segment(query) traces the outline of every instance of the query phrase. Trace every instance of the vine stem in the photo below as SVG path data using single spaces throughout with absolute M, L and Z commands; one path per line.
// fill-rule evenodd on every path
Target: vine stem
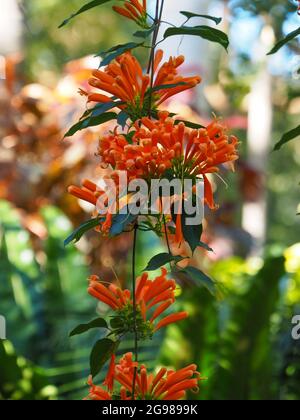
M 133 300 L 133 307 L 134 329 L 134 352 L 135 362 L 138 362 L 138 338 L 137 319 L 137 315 L 136 294 L 135 295 L 136 287 L 136 250 L 137 242 L 138 224 L 136 223 L 134 227 L 133 247 L 132 260 L 132 278 Z M 132 398 L 134 401 L 135 397 L 135 391 L 137 375 L 137 367 L 134 368 L 134 373 L 132 389 Z
M 147 73 L 149 74 L 151 70 L 150 98 L 149 116 L 151 117 L 152 96 L 152 92 L 154 81 L 154 74 L 155 50 L 160 27 L 162 17 L 163 13 L 164 4 L 164 0 L 156 0 L 156 8 L 154 24 L 156 25 L 153 36 L 149 61 Z M 133 249 L 132 262 L 132 278 L 133 300 L 133 307 L 134 329 L 134 352 L 135 362 L 138 362 L 138 339 L 137 316 L 137 308 L 135 292 L 136 288 L 136 256 L 137 234 L 139 228 L 137 222 L 134 227 Z M 132 400 L 136 399 L 135 398 L 135 391 L 137 378 L 138 368 L 134 367 L 134 372 L 132 388 Z
M 162 23 L 162 18 L 164 6 L 164 1 L 166 0 L 161 0 L 161 4 L 159 0 L 158 0 L 156 2 L 155 20 L 154 18 L 154 22 L 155 28 L 153 35 L 151 49 L 147 72 L 149 74 L 151 70 L 150 94 L 149 105 L 149 115 L 151 118 L 152 104 L 152 91 L 154 83 L 154 77 L 155 51 L 156 45 L 159 32 L 161 23 Z

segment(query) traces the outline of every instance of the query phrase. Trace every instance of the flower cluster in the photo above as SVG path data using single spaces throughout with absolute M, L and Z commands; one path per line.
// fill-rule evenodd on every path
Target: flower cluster
M 147 1 L 145 0 L 142 1 L 142 5 L 138 0 L 129 0 L 124 2 L 124 6 L 123 7 L 117 6 L 113 6 L 113 10 L 117 12 L 119 14 L 133 21 L 143 28 L 147 28 L 149 27 L 147 23 Z
M 127 112 L 134 122 L 154 111 L 169 98 L 179 93 L 192 88 L 199 84 L 201 80 L 199 76 L 189 77 L 184 77 L 178 74 L 178 68 L 184 63 L 184 56 L 172 57 L 166 62 L 160 66 L 163 59 L 163 52 L 159 49 L 155 55 L 154 66 L 154 73 L 155 75 L 153 85 L 150 74 L 144 74 L 142 67 L 138 61 L 131 52 L 127 52 L 119 56 L 115 61 L 111 63 L 103 70 L 93 70 L 93 77 L 89 79 L 89 85 L 102 91 L 101 93 L 93 92 L 87 93 L 81 90 L 81 93 L 87 95 L 89 102 L 96 102 L 103 103 L 114 102 L 116 107 Z
M 217 173 L 221 164 L 228 163 L 233 170 L 233 162 L 238 159 L 237 149 L 238 141 L 235 136 L 228 136 L 226 127 L 216 119 L 205 128 L 191 130 L 182 122 L 177 124 L 175 119 L 171 118 L 169 112 L 159 112 L 157 122 L 147 117 L 142 118 L 140 122 L 135 124 L 131 144 L 124 135 L 116 133 L 101 138 L 98 153 L 103 163 L 111 165 L 115 170 L 126 170 L 130 179 L 139 178 L 150 179 L 163 177 L 166 171 L 171 169 L 174 176 L 179 179 L 203 176 L 205 187 L 205 200 L 211 209 L 215 207 L 211 187 L 207 177 L 207 173 Z
M 120 360 L 118 364 L 115 364 L 115 357 L 112 358 L 107 376 L 103 385 L 107 387 L 107 391 L 103 387 L 94 385 L 91 376 L 88 382 L 90 389 L 88 399 L 93 400 L 111 400 L 118 397 L 122 400 L 131 400 L 134 393 L 134 399 L 139 400 L 179 400 L 185 398 L 187 390 L 198 393 L 199 381 L 203 380 L 199 372 L 197 372 L 197 366 L 193 364 L 181 369 L 177 371 L 162 368 L 155 374 L 151 373 L 149 374 L 145 365 L 140 365 L 136 362 L 134 362 L 132 353 L 126 353 Z M 114 387 L 115 381 L 120 385 L 118 387 Z M 135 375 L 135 386 L 133 390 L 134 377 Z M 119 389 L 114 394 L 114 388 Z
M 200 76 L 184 77 L 179 70 L 185 60 L 183 56 L 171 57 L 165 62 L 162 50 L 157 50 L 159 32 L 164 2 L 157 0 L 155 17 L 152 26 L 148 24 L 147 4 L 145 0 L 124 0 L 121 6 L 113 6 L 114 11 L 131 20 L 144 29 L 136 36 L 142 36 L 145 42 L 136 45 L 146 46 L 147 39 L 152 36 L 147 72 L 130 50 L 126 50 L 127 44 L 108 50 L 114 53 L 106 56 L 106 66 L 93 71 L 92 76 L 88 81 L 89 91 L 80 91 L 94 107 L 86 112 L 73 131 L 92 125 L 100 121 L 117 120 L 118 124 L 100 138 L 98 152 L 102 168 L 108 169 L 109 175 L 103 180 L 112 182 L 108 188 L 100 188 L 90 180 L 84 180 L 81 187 L 71 186 L 68 191 L 74 196 L 95 205 L 95 220 L 87 223 L 88 228 L 95 227 L 104 235 L 115 236 L 131 228 L 134 232 L 133 265 L 135 261 L 138 230 L 153 231 L 166 240 L 169 252 L 157 255 L 149 263 L 148 268 L 156 269 L 170 263 L 174 272 L 180 266 L 186 275 L 197 272 L 197 267 L 184 271 L 187 256 L 203 243 L 201 239 L 202 227 L 200 219 L 191 230 L 182 211 L 177 212 L 170 207 L 165 212 L 164 201 L 168 199 L 173 207 L 179 203 L 180 211 L 185 200 L 198 201 L 197 180 L 204 184 L 204 203 L 211 209 L 215 209 L 213 190 L 208 175 L 219 172 L 224 165 L 233 171 L 235 162 L 238 158 L 238 139 L 230 135 L 221 120 L 216 118 L 206 127 L 180 121 L 173 115 L 161 109 L 163 103 L 175 95 L 197 86 L 202 81 Z M 192 364 L 177 371 L 161 368 L 156 374 L 150 373 L 145 365 L 138 362 L 138 341 L 150 338 L 162 328 L 184 319 L 189 315 L 185 312 L 169 312 L 175 301 L 176 282 L 168 277 L 168 271 L 163 268 L 160 275 L 151 280 L 146 272 L 136 279 L 134 268 L 132 289 L 122 289 L 114 284 L 104 285 L 95 274 L 89 278 L 88 293 L 111 309 L 112 313 L 109 324 L 100 319 L 100 324 L 109 330 L 104 347 L 110 347 L 106 354 L 98 356 L 102 362 L 111 358 L 106 378 L 102 386 L 95 385 L 91 376 L 88 382 L 91 388 L 87 399 L 96 400 L 130 399 L 151 400 L 177 400 L 185 398 L 187 391 L 197 391 L 201 378 L 196 365 Z M 157 213 L 135 213 L 130 205 L 135 203 L 131 188 L 127 191 L 120 183 L 121 171 L 125 174 L 126 182 L 141 180 L 143 185 L 150 186 L 152 180 L 175 180 L 181 182 L 178 192 L 154 195 L 158 209 Z M 127 353 L 116 363 L 116 351 L 119 343 L 127 333 L 135 335 L 135 354 Z M 148 189 L 139 196 L 138 201 L 147 204 L 147 211 L 151 206 L 148 202 L 153 190 Z M 185 180 L 193 181 L 189 198 L 184 188 Z M 100 371 L 96 362 L 90 369 L 93 376 Z M 115 191 L 113 202 L 109 197 L 109 188 Z M 196 280 L 203 279 L 203 273 L 198 270 L 199 276 L 195 275 Z M 83 328 L 94 327 L 97 323 L 93 322 Z M 207 275 L 204 281 L 205 285 L 211 282 Z M 91 364 L 95 358 L 92 352 Z M 84 224 L 82 230 L 88 230 Z M 122 54 L 116 56 L 121 49 Z
M 180 312 L 168 315 L 164 317 L 157 322 L 158 318 L 166 312 L 175 301 L 175 294 L 176 284 L 174 280 L 167 279 L 167 269 L 162 269 L 162 274 L 151 281 L 147 272 L 137 279 L 137 284 L 135 292 L 136 307 L 137 313 L 137 322 L 138 336 L 143 338 L 152 337 L 153 333 L 170 324 L 186 318 L 187 312 Z M 122 334 L 129 332 L 133 332 L 135 327 L 135 322 L 132 316 L 133 310 L 133 302 L 130 290 L 122 290 L 112 283 L 108 287 L 103 285 L 97 276 L 90 276 L 89 283 L 88 293 L 100 301 L 112 308 L 116 315 L 114 324 L 117 328 L 117 333 Z

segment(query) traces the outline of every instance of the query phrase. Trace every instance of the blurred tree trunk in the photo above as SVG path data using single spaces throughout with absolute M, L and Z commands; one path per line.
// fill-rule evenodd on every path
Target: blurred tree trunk
M 20 52 L 21 48 L 22 28 L 22 14 L 20 9 L 18 0 L 1 0 L 0 27 L 0 55 L 6 55 L 18 52 Z
M 265 180 L 269 154 L 271 146 L 272 124 L 272 119 L 273 115 L 272 108 L 272 76 L 268 68 L 268 58 L 266 54 L 270 49 L 274 40 L 274 34 L 271 26 L 265 25 L 261 33 L 260 42 L 256 49 L 257 53 L 256 62 L 259 67 L 259 70 L 251 88 L 249 99 L 248 118 L 248 141 L 247 145 L 248 151 L 248 161 L 251 168 L 260 173 L 263 184 L 258 189 L 258 193 L 256 199 L 245 203 L 243 207 L 243 228 L 251 234 L 255 240 L 254 254 L 259 255 L 262 253 L 266 238 L 267 224 L 267 193 Z

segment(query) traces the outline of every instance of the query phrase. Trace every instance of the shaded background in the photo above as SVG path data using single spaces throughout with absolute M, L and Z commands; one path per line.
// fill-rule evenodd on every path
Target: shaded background
M 197 94 L 183 94 L 168 106 L 184 117 L 206 123 L 212 116 L 212 112 L 222 116 L 231 129 L 241 139 L 241 157 L 235 174 L 222 171 L 227 187 L 221 179 L 215 178 L 215 192 L 220 208 L 216 213 L 206 212 L 204 240 L 215 250 L 214 254 L 197 253 L 194 261 L 220 283 L 223 293 L 216 301 L 207 291 L 194 285 L 182 284 L 177 306 L 192 313 L 189 319 L 168 329 L 165 333 L 142 345 L 141 358 L 153 367 L 160 363 L 177 368 L 195 361 L 208 380 L 202 385 L 199 399 L 300 399 L 300 342 L 291 339 L 292 316 L 300 313 L 300 265 L 299 218 L 295 214 L 300 211 L 299 192 L 300 143 L 296 140 L 276 153 L 270 152 L 283 133 L 298 125 L 300 109 L 300 86 L 299 81 L 300 53 L 299 42 L 292 43 L 270 58 L 265 56 L 276 40 L 299 26 L 296 2 L 279 0 L 251 1 L 200 1 L 187 0 L 184 9 L 223 17 L 222 29 L 229 33 L 231 44 L 229 56 L 218 46 L 197 40 L 175 38 L 163 47 L 171 54 L 184 53 L 187 57 L 186 73 L 200 72 L 204 80 Z M 1 0 L 0 33 L 0 178 L 0 314 L 7 318 L 7 341 L 0 341 L 0 399 L 80 399 L 87 393 L 85 383 L 88 373 L 88 356 L 96 335 L 91 333 L 83 337 L 68 339 L 68 333 L 76 324 L 93 319 L 97 305 L 86 293 L 86 279 L 91 272 L 99 275 L 106 281 L 113 281 L 116 277 L 125 284 L 129 275 L 130 235 L 107 241 L 92 231 L 78 245 L 64 248 L 63 241 L 74 227 L 88 218 L 91 209 L 66 194 L 67 187 L 86 177 L 97 180 L 102 173 L 95 155 L 100 129 L 88 130 L 62 142 L 64 132 L 85 110 L 84 100 L 77 95 L 77 89 L 84 86 L 92 68 L 99 64 L 93 55 L 116 44 L 129 41 L 135 27 L 104 6 L 79 17 L 63 30 L 56 29 L 59 23 L 83 4 L 83 0 L 70 0 L 63 4 L 58 0 Z M 138 268 L 144 268 L 150 255 L 163 248 L 154 236 L 140 234 Z M 165 20 L 173 22 L 181 8 L 166 0 Z M 131 349 L 130 339 L 122 345 L 121 351 Z M 106 308 L 99 305 L 97 312 L 105 315 Z M 147 56 L 141 50 L 140 59 Z

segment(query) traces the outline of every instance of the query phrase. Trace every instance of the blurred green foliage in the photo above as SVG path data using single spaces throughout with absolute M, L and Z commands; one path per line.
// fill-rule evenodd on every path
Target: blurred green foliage
M 72 398 L 81 399 L 87 394 L 86 381 L 89 374 L 89 356 L 91 348 L 101 333 L 92 331 L 82 336 L 68 337 L 70 331 L 79 324 L 90 321 L 94 317 L 96 304 L 86 291 L 88 273 L 83 255 L 72 245 L 64 248 L 64 240 L 72 231 L 71 223 L 59 209 L 51 206 L 42 208 L 41 213 L 47 229 L 47 237 L 42 243 L 42 250 L 36 252 L 28 232 L 21 226 L 19 213 L 7 201 L 0 201 L 0 313 L 5 316 L 7 324 L 7 338 L 13 342 L 0 341 L 0 397 L 7 399 L 15 399 Z M 140 346 L 140 357 L 151 369 L 156 365 L 152 354 L 158 354 L 162 338 L 159 334 L 155 339 Z M 119 349 L 120 354 L 132 350 L 134 341 L 130 338 L 123 342 Z M 97 311 L 104 315 L 107 311 L 106 305 L 99 306 Z M 15 355 L 13 345 L 17 348 L 22 357 Z M 103 381 L 105 370 L 100 375 L 99 382 Z M 26 361 L 24 357 L 34 362 L 37 367 Z
M 92 10 L 79 17 L 62 29 L 58 29 L 59 24 L 83 5 L 83 0 L 69 0 L 62 5 L 61 0 L 25 0 L 23 4 L 24 19 L 26 24 L 25 29 L 25 69 L 30 78 L 35 81 L 39 80 L 49 84 L 59 77 L 62 69 L 69 61 L 104 51 L 115 45 L 128 42 L 135 28 L 131 22 L 126 19 L 120 19 L 120 16 L 113 12 L 110 5 L 104 5 L 96 11 Z
M 299 264 L 296 273 L 288 275 L 285 268 L 286 264 L 284 256 L 280 253 L 271 251 L 264 261 L 248 262 L 235 258 L 217 263 L 213 268 L 214 278 L 220 281 L 225 288 L 225 299 L 219 303 L 215 301 L 201 289 L 195 288 L 184 292 L 180 300 L 182 307 L 190 312 L 190 317 L 183 323 L 170 327 L 161 352 L 161 359 L 163 364 L 175 364 L 179 367 L 193 360 L 197 363 L 203 376 L 209 378 L 201 384 L 200 399 L 225 400 L 299 400 L 300 396 L 299 380 L 300 376 L 300 342 L 292 340 L 291 334 L 292 326 L 291 321 L 293 314 L 299 312 L 299 301 L 288 298 L 294 292 L 299 289 L 299 283 L 295 289 L 293 283 L 299 277 Z M 298 254 L 289 255 L 288 262 L 300 260 Z
M 0 367 L 0 400 L 49 400 L 57 398 L 57 388 L 49 384 L 49 379 L 44 370 L 35 366 L 22 357 L 18 356 L 15 352 L 13 345 L 8 341 L 0 341 L 0 358 L 1 362 Z
M 152 369 L 159 363 L 179 368 L 192 362 L 197 363 L 202 373 L 209 379 L 202 384 L 200 399 L 299 399 L 300 361 L 300 343 L 291 339 L 291 318 L 298 311 L 300 283 L 300 246 L 296 245 L 283 254 L 282 249 L 270 250 L 266 259 L 251 259 L 246 261 L 236 257 L 214 263 L 210 271 L 224 291 L 224 299 L 217 301 L 204 289 L 196 286 L 184 287 L 177 302 L 178 310 L 187 310 L 191 314 L 188 320 L 169 327 L 166 334 L 156 336 L 155 340 L 144 343 L 140 349 L 140 357 Z M 48 237 L 44 244 L 44 255 L 36 254 L 29 240 L 28 233 L 21 227 L 18 215 L 8 203 L 2 201 L 0 205 L 1 235 L 0 274 L 1 278 L 0 287 L 1 312 L 7 317 L 7 337 L 14 343 L 22 357 L 16 356 L 11 343 L 7 340 L 0 345 L 1 361 L 8 359 L 8 363 L 1 363 L 0 387 L 2 398 L 24 399 L 61 398 L 82 398 L 85 394 L 85 382 L 88 375 L 88 356 L 98 333 L 93 332 L 69 339 L 68 334 L 75 325 L 92 320 L 95 303 L 87 294 L 85 280 L 87 273 L 82 256 L 73 246 L 63 249 L 63 240 L 71 227 L 69 222 L 59 210 L 53 207 L 45 207 L 41 212 L 48 229 Z M 155 240 L 147 240 L 146 235 L 140 235 L 139 246 L 146 251 L 138 256 L 138 268 L 144 268 L 148 256 L 158 245 Z M 133 343 L 130 339 L 121 344 L 120 353 L 132 350 Z M 107 308 L 100 305 L 98 312 L 103 316 Z M 105 370 L 99 377 L 99 383 L 103 380 Z M 25 360 L 24 356 L 34 362 L 35 366 Z
M 200 399 L 300 399 L 300 343 L 291 339 L 291 320 L 293 315 L 300 312 L 300 258 L 299 247 L 284 253 L 283 249 L 299 240 L 298 219 L 296 215 L 299 189 L 299 145 L 290 144 L 277 153 L 270 154 L 267 184 L 269 193 L 268 244 L 278 244 L 278 250 L 268 252 L 265 259 L 244 261 L 236 257 L 214 263 L 210 274 L 225 287 L 225 299 L 216 302 L 203 288 L 184 288 L 177 305 L 190 312 L 190 319 L 168 329 L 165 337 L 161 336 L 141 347 L 141 360 L 148 361 L 149 367 L 154 367 L 158 355 L 162 364 L 178 367 L 195 361 L 208 380 L 202 383 Z M 68 340 L 68 333 L 79 323 L 87 322 L 93 318 L 95 303 L 87 296 L 85 279 L 89 275 L 83 255 L 73 246 L 64 249 L 63 242 L 71 231 L 71 223 L 59 209 L 50 206 L 43 209 L 41 215 L 47 227 L 47 237 L 37 252 L 28 232 L 21 226 L 20 216 L 9 203 L 1 201 L 0 209 L 0 313 L 6 315 L 8 341 L 0 341 L 0 399 L 17 399 L 82 398 L 85 394 L 89 352 L 95 340 L 95 332 Z M 59 23 L 82 5 L 83 0 L 69 0 L 63 3 L 58 0 L 25 0 L 23 4 L 25 27 L 25 78 L 50 85 L 58 79 L 64 65 L 71 60 L 107 49 L 113 45 L 131 40 L 132 25 L 112 12 L 110 6 L 104 6 L 96 13 L 88 13 L 58 31 Z M 288 79 L 274 77 L 274 144 L 289 126 L 294 126 L 298 116 L 285 115 L 291 101 L 299 96 L 299 85 Z M 242 106 L 255 72 L 248 58 L 238 57 L 243 66 L 228 72 L 227 60 L 222 65 L 227 73 L 227 83 L 223 86 L 231 105 L 226 114 L 231 115 L 233 110 L 242 113 Z M 273 1 L 269 0 L 249 2 L 239 0 L 230 2 L 235 17 L 246 9 L 255 15 L 262 15 L 271 19 L 278 39 L 282 35 L 287 13 L 296 11 L 293 2 Z M 158 245 L 148 237 L 139 243 L 139 268 L 143 269 Z M 235 202 L 238 195 L 238 182 L 236 175 L 229 177 L 231 192 L 225 196 Z M 133 348 L 130 340 L 122 344 L 121 352 Z M 97 309 L 102 313 L 106 310 L 101 307 Z

